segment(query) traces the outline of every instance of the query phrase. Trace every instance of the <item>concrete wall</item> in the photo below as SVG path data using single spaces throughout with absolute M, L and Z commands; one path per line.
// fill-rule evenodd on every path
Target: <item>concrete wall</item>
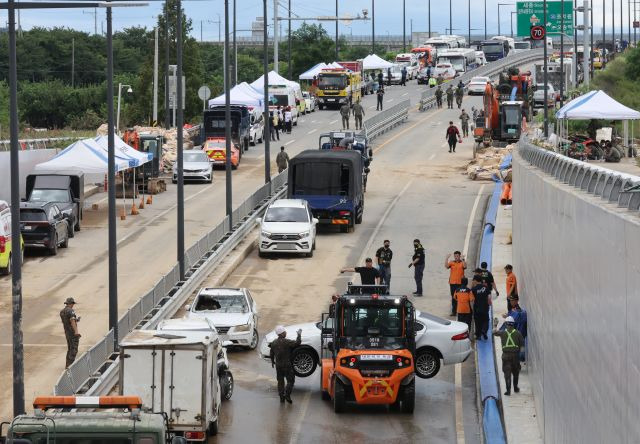
M 526 162 L 519 154 L 514 153 L 513 251 L 515 272 L 518 278 L 521 301 L 528 311 L 529 321 L 528 353 L 529 369 L 542 434 L 546 443 L 640 443 L 640 422 L 637 418 L 640 398 L 640 218 L 637 212 L 629 212 L 581 190 L 565 185 Z
M 49 160 L 59 151 L 55 149 L 40 149 L 38 150 L 30 150 L 20 151 L 20 163 L 19 167 L 20 175 L 20 183 L 21 197 L 25 197 L 26 176 L 32 172 L 35 165 Z M 0 200 L 4 200 L 10 202 L 11 193 L 10 186 L 10 154 L 7 150 L 0 153 Z

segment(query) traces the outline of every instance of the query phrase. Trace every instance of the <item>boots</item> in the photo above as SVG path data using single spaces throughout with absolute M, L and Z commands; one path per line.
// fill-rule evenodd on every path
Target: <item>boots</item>
M 518 384 L 519 374 L 514 374 L 513 377 L 513 381 L 514 391 L 515 393 L 519 393 L 520 389 L 519 390 Z
M 505 379 L 506 390 L 504 394 L 504 395 L 509 396 L 510 396 L 511 392 L 511 382 L 510 377 L 506 378 Z

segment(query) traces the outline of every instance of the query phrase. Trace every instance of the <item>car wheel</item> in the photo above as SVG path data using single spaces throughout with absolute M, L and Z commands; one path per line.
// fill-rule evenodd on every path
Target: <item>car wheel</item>
M 313 251 L 313 245 L 311 249 L 307 254 L 306 252 L 306 257 L 310 258 L 313 257 L 314 252 Z
M 249 344 L 248 349 L 253 350 L 258 346 L 259 340 L 259 335 L 257 329 L 253 329 L 253 334 L 251 339 L 251 343 Z
M 415 378 L 407 385 L 402 387 L 402 399 L 401 412 L 410 414 L 414 412 L 415 404 Z
M 223 400 L 230 400 L 232 396 L 234 388 L 234 381 L 232 373 L 229 371 L 224 371 L 222 375 L 219 377 L 220 381 L 221 392 L 221 396 Z
M 441 363 L 440 362 L 440 354 L 434 348 L 425 348 L 418 350 L 415 359 L 415 371 L 417 376 L 424 379 L 428 379 L 434 377 L 439 371 Z
M 323 104 L 319 104 L 318 106 L 319 110 L 323 110 L 324 106 Z
M 61 244 L 61 248 L 68 248 L 69 242 L 69 236 L 66 236 L 64 240 Z
M 238 166 L 232 163 L 231 168 L 233 169 L 231 170 L 235 170 L 239 167 Z
M 314 373 L 318 365 L 318 361 L 315 352 L 309 347 L 298 347 L 292 352 L 291 361 L 295 375 L 299 377 L 307 377 Z
M 214 421 L 210 422 L 208 427 L 207 430 L 207 435 L 210 436 L 216 436 L 218 432 L 218 421 L 217 419 Z
M 54 256 L 57 255 L 58 251 L 58 237 L 57 232 L 54 236 L 54 238 L 49 250 L 50 254 L 50 255 Z
M 357 215 L 355 220 L 355 224 L 361 224 L 363 219 L 363 211 Z
M 177 180 L 172 180 L 173 185 L 174 184 L 177 184 Z
M 258 253 L 260 258 L 265 258 L 267 257 L 267 253 L 262 251 L 258 251 L 260 252 Z
M 334 383 L 333 405 L 335 413 L 341 413 L 344 411 L 345 403 L 345 390 L 344 386 L 341 381 L 336 379 Z
M 75 235 L 74 227 L 73 225 L 69 225 L 68 230 L 68 236 L 69 238 L 73 238 Z
M 7 267 L 1 268 L 0 269 L 0 275 L 7 275 L 11 274 L 11 265 L 12 257 L 10 252 L 8 259 Z
M 81 231 L 81 227 L 80 218 L 82 217 L 82 213 L 81 212 L 77 220 L 76 221 L 76 225 L 75 223 L 74 230 L 77 231 Z

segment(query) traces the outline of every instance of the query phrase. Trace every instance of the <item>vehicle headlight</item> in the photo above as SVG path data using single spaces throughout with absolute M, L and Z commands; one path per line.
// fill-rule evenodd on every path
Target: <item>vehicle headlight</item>
M 261 234 L 262 236 L 267 238 L 271 238 L 271 233 L 266 231 L 262 231 Z
M 72 213 L 72 209 L 66 209 L 60 212 L 64 213 L 63 214 L 67 215 L 71 215 Z
M 237 332 L 245 332 L 250 331 L 251 327 L 250 323 L 246 323 L 248 324 L 239 325 L 234 327 L 234 331 Z
M 203 169 L 199 171 L 202 173 L 208 173 L 209 171 L 208 167 L 207 169 Z
M 299 234 L 300 238 L 305 238 L 309 236 L 310 234 L 310 232 L 308 231 L 300 233 Z

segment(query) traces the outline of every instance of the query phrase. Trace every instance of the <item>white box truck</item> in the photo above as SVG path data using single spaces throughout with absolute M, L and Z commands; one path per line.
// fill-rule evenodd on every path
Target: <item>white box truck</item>
M 120 358 L 119 387 L 120 393 L 135 394 L 142 399 L 144 410 L 167 415 L 170 432 L 183 436 L 190 441 L 205 441 L 207 437 L 217 434 L 221 400 L 221 394 L 217 362 L 219 339 L 215 331 L 134 330 L 120 344 Z

